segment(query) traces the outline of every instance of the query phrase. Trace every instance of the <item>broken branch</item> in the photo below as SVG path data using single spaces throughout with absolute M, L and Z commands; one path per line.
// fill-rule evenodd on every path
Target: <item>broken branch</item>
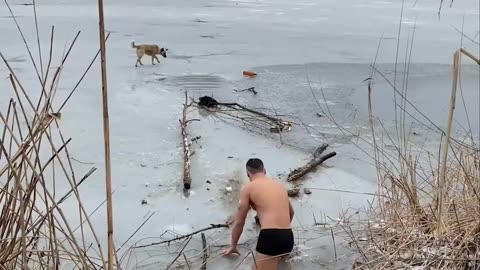
M 314 152 L 314 158 L 305 165 L 292 171 L 288 176 L 287 181 L 288 182 L 296 181 L 314 169 L 325 161 L 335 156 L 336 156 L 336 152 L 332 152 L 322 156 L 321 154 L 325 151 L 328 146 L 327 144 L 322 144 L 321 146 L 317 148 Z
M 305 165 L 302 167 L 296 169 L 290 173 L 287 179 L 288 182 L 296 181 L 314 169 L 325 161 L 335 156 L 336 156 L 336 152 L 332 152 L 330 153 L 325 155 L 319 158 L 315 158 L 310 161 Z
M 185 102 L 183 108 L 182 119 L 178 121 L 180 122 L 183 145 L 184 153 L 184 166 L 183 183 L 185 191 L 191 189 L 191 175 L 190 171 L 191 161 L 190 159 L 191 155 L 187 130 L 187 126 L 189 122 L 196 121 L 201 121 L 198 119 L 193 119 L 187 120 L 187 109 L 192 105 L 187 103 L 188 101 L 188 95 L 185 91 Z

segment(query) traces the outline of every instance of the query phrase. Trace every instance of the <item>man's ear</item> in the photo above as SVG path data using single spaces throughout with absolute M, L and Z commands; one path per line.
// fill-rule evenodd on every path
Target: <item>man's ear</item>
M 265 175 L 266 173 L 266 169 L 264 167 L 263 172 Z

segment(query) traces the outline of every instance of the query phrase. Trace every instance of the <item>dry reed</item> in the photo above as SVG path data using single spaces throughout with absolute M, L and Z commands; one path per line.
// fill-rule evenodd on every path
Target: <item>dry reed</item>
M 106 56 L 106 43 L 104 19 L 104 9 L 103 0 L 98 0 L 99 36 L 101 63 L 102 94 L 103 123 L 104 143 L 105 174 L 106 197 L 107 209 L 107 222 L 108 244 L 108 270 L 113 270 L 115 250 L 113 236 L 113 211 L 111 175 L 110 146 L 110 132 L 109 117 L 107 77 Z

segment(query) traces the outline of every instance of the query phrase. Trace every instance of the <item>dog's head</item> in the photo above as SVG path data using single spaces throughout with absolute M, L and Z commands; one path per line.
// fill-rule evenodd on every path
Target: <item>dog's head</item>
M 169 50 L 165 48 L 161 48 L 160 51 L 160 55 L 161 55 L 165 58 L 167 58 L 167 54 L 165 53 Z

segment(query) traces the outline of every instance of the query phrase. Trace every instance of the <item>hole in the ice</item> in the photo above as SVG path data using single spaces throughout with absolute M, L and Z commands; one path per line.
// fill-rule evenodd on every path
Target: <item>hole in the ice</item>
M 223 78 L 219 76 L 213 75 L 203 74 L 205 75 L 192 75 L 176 76 L 170 77 L 165 80 L 170 84 L 172 84 L 184 90 L 193 91 L 211 90 L 220 88 L 224 86 L 226 82 Z

